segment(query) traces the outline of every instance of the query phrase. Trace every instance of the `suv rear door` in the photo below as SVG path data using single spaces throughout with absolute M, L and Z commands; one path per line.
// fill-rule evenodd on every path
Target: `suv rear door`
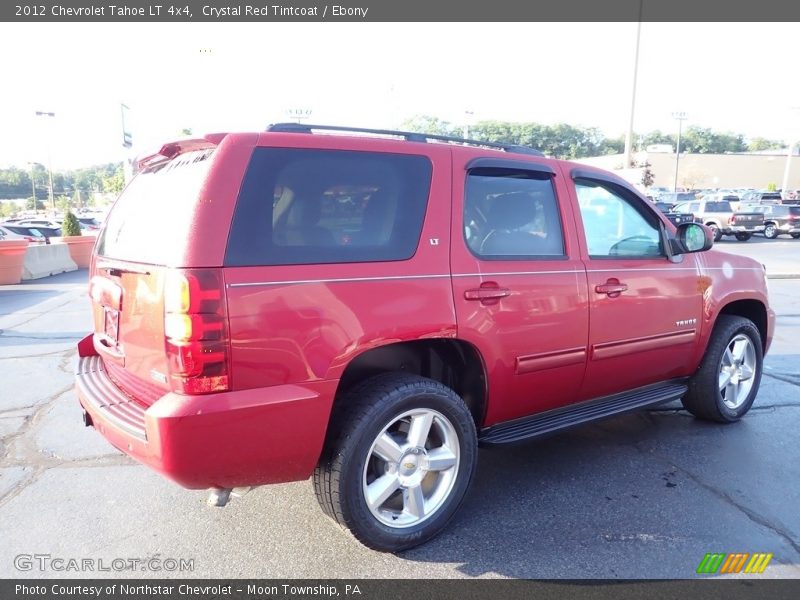
M 588 278 L 590 315 L 589 358 L 581 396 L 587 398 L 603 396 L 688 374 L 695 354 L 691 351 L 698 340 L 701 323 L 702 293 L 695 256 L 691 254 L 679 256 L 674 262 L 668 259 L 663 248 L 664 225 L 659 215 L 631 189 L 598 171 L 576 168 L 571 172 L 575 185 L 571 189 L 580 212 L 581 248 Z
M 93 304 L 94 326 L 94 346 L 102 358 L 108 375 L 121 389 L 144 404 L 150 404 L 172 388 L 166 347 L 164 294 L 166 280 L 181 269 L 190 268 L 218 269 L 221 265 L 240 175 L 253 148 L 246 134 L 214 140 L 189 140 L 165 146 L 125 189 L 111 210 L 98 239 L 92 266 L 90 288 Z
M 550 162 L 527 160 L 520 158 L 489 158 L 467 150 L 454 153 L 453 217 L 451 233 L 453 290 L 458 322 L 458 335 L 479 349 L 488 370 L 489 402 L 486 425 L 523 416 L 574 402 L 580 389 L 586 362 L 588 326 L 587 295 L 584 268 L 580 260 L 573 220 L 565 184 Z

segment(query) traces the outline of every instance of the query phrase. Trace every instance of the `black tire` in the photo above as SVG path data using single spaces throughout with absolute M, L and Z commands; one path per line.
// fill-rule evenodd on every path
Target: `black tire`
M 737 240 L 742 242 L 747 241 L 751 239 L 752 235 L 751 233 L 739 232 L 741 233 L 736 233 L 735 236 Z
M 723 235 L 722 231 L 718 227 L 715 223 L 709 223 L 707 226 L 711 229 L 713 236 L 713 240 L 715 243 L 720 241 Z
M 463 401 L 454 391 L 440 383 L 423 377 L 401 373 L 386 373 L 369 379 L 358 385 L 338 401 L 341 408 L 333 415 L 322 457 L 313 477 L 316 496 L 324 512 L 368 547 L 379 551 L 398 552 L 426 542 L 442 531 L 456 513 L 468 490 L 477 462 L 477 434 L 472 415 Z M 371 508 L 366 499 L 367 489 L 381 477 L 394 477 L 400 487 Z M 458 451 L 454 464 L 446 469 L 427 469 L 428 451 L 440 451 L 457 443 Z M 432 423 L 422 445 L 411 446 L 411 420 L 431 415 Z M 381 458 L 376 444 L 388 435 L 395 442 L 403 456 L 395 461 Z M 430 499 L 433 507 L 428 515 L 417 517 L 410 511 L 412 488 L 422 494 L 423 508 Z M 421 482 L 413 481 L 408 488 L 401 484 L 418 475 L 422 477 Z M 431 440 L 441 440 L 441 446 L 434 448 Z M 396 519 L 398 526 L 389 526 Z M 428 489 L 430 497 L 423 496 Z
M 792 233 L 790 234 L 793 239 L 800 239 L 800 233 Z
M 720 315 L 717 320 L 707 350 L 700 367 L 690 381 L 688 392 L 682 400 L 683 406 L 696 417 L 723 423 L 731 423 L 737 421 L 748 412 L 758 392 L 763 366 L 763 348 L 760 333 L 752 321 L 742 317 L 730 315 Z M 720 390 L 719 379 L 725 364 L 730 358 L 729 348 L 734 346 L 734 341 L 748 338 L 752 353 L 751 360 L 752 381 L 748 391 L 742 389 L 739 403 L 726 385 L 724 392 Z M 751 378 L 741 378 L 747 383 Z M 744 359 L 741 363 L 748 363 L 749 359 Z M 745 348 L 744 352 L 750 352 Z
M 764 237 L 768 239 L 774 239 L 778 237 L 779 233 L 778 229 L 774 223 L 766 223 L 764 231 Z

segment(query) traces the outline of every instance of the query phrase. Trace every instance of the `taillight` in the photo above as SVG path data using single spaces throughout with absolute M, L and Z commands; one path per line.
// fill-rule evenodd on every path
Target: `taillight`
M 229 352 L 229 341 L 227 329 L 224 290 L 221 271 L 213 269 L 167 270 L 164 289 L 164 320 L 165 342 L 172 390 L 186 394 L 201 394 L 229 390 L 228 358 Z
M 736 216 L 734 215 L 732 215 L 729 220 L 729 224 L 733 225 L 734 224 L 736 223 Z

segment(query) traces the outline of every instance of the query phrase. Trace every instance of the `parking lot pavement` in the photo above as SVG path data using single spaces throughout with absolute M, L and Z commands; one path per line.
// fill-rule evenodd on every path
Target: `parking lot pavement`
M 770 278 L 800 277 L 800 239 L 796 240 L 788 236 L 783 235 L 773 240 L 769 240 L 760 235 L 755 235 L 746 242 L 740 242 L 731 236 L 724 237 L 714 245 L 725 252 L 752 257 L 767 266 L 767 273 Z
M 190 576 L 195 577 L 414 577 L 639 578 L 692 577 L 706 552 L 770 552 L 775 555 L 763 577 L 800 577 L 800 449 L 796 442 L 800 421 L 800 280 L 771 281 L 773 305 L 779 314 L 775 341 L 765 364 L 765 375 L 754 410 L 738 425 L 720 426 L 697 421 L 674 405 L 605 422 L 527 444 L 482 450 L 476 480 L 459 515 L 443 534 L 425 546 L 397 555 L 375 553 L 363 548 L 320 513 L 309 482 L 261 487 L 223 509 L 206 507 L 204 493 L 183 490 L 117 452 L 94 431 L 83 427 L 71 384 L 76 342 L 90 329 L 85 270 L 18 286 L 0 287 L 0 457 L 0 577 Z M 117 559 L 191 560 L 193 570 L 132 572 L 21 571 L 15 568 L 16 555 L 47 554 L 54 558 L 96 559 L 95 568 L 108 567 Z

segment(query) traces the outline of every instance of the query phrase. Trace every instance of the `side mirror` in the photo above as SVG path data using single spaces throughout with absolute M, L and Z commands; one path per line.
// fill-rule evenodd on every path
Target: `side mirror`
M 713 234 L 710 228 L 698 223 L 684 223 L 677 227 L 675 243 L 673 246 L 674 254 L 679 254 L 699 252 L 709 250 L 713 245 Z

